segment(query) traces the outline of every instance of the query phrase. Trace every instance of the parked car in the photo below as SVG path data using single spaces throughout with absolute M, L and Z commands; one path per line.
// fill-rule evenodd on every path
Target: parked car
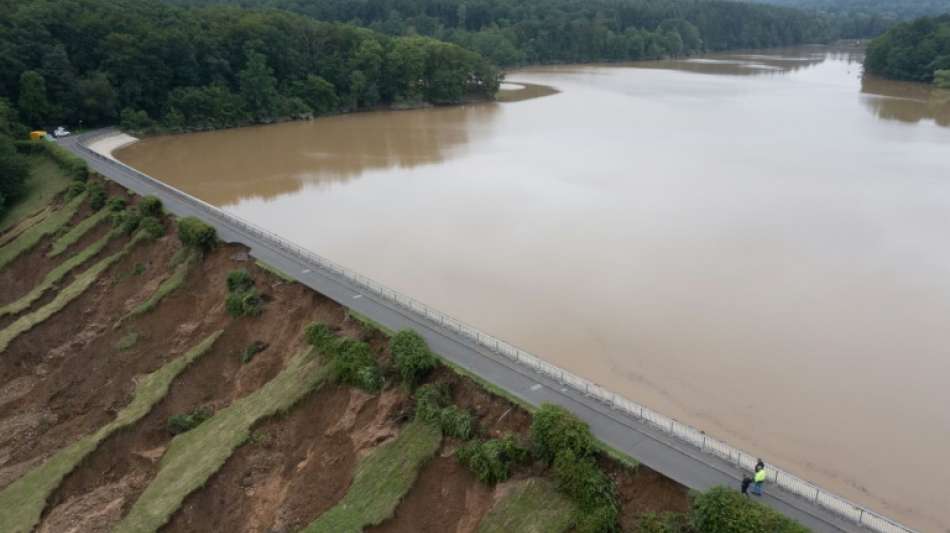
M 62 126 L 60 126 L 55 129 L 53 133 L 54 137 L 59 138 L 68 136 L 71 132 L 66 129 Z

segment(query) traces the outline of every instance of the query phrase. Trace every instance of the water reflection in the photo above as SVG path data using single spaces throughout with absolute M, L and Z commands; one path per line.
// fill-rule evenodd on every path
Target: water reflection
M 249 198 L 269 198 L 298 191 L 308 184 L 344 183 L 370 170 L 393 168 L 411 168 L 421 165 L 438 164 L 479 137 L 489 136 L 500 104 L 483 103 L 447 108 L 422 109 L 388 113 L 364 113 L 324 118 L 312 121 L 151 138 L 122 149 L 116 155 L 123 161 L 161 177 L 171 184 L 216 205 L 227 206 Z M 524 91 L 538 93 L 541 85 Z
M 924 84 L 886 80 L 866 75 L 862 80 L 861 90 L 864 95 L 863 102 L 878 118 L 914 124 L 923 121 L 932 121 L 941 126 L 950 127 L 950 90 L 936 89 Z

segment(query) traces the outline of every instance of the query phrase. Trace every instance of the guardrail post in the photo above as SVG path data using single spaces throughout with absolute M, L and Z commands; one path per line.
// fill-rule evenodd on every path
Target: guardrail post
M 863 517 L 865 513 L 865 510 L 861 508 L 858 520 L 858 524 L 862 524 L 863 526 Z

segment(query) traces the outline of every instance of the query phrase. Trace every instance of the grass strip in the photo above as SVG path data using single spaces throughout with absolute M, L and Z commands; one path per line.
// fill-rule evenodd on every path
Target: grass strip
M 117 233 L 111 232 L 78 253 L 69 258 L 47 274 L 41 282 L 33 287 L 30 292 L 15 301 L 0 308 L 0 317 L 12 314 L 16 314 L 28 308 L 48 290 L 68 274 L 72 270 L 100 252 Z
M 480 523 L 478 533 L 505 533 L 515 531 L 529 533 L 554 533 L 567 531 L 573 524 L 577 506 L 569 499 L 560 493 L 551 481 L 534 478 L 520 483 L 511 489 L 509 493 L 492 507 Z
M 296 355 L 281 373 L 255 392 L 236 401 L 197 427 L 174 438 L 162 459 L 156 476 L 135 503 L 126 516 L 114 529 L 112 533 L 140 533 L 156 531 L 164 525 L 189 494 L 202 487 L 213 474 L 218 471 L 235 450 L 249 438 L 252 426 L 259 420 L 288 409 L 310 391 L 324 382 L 327 372 L 319 364 L 314 352 L 308 349 Z
M 43 155 L 30 155 L 28 159 L 31 170 L 26 182 L 24 195 L 12 205 L 0 222 L 0 232 L 4 231 L 51 203 L 58 194 L 69 187 L 71 180 L 53 160 Z
M 84 293 L 97 279 L 99 275 L 130 252 L 135 244 L 146 237 L 144 233 L 138 233 L 121 251 L 101 260 L 74 279 L 72 283 L 59 292 L 53 300 L 33 312 L 23 315 L 0 332 L 0 353 L 3 353 L 14 339 L 47 319 Z
M 37 245 L 44 236 L 56 232 L 72 218 L 86 197 L 85 192 L 75 197 L 64 206 L 39 223 L 26 230 L 10 243 L 0 248 L 0 269 L 5 267 L 20 255 Z
M 12 533 L 27 533 L 35 527 L 50 495 L 59 485 L 64 477 L 70 472 L 107 437 L 116 431 L 134 423 L 146 415 L 167 393 L 172 380 L 198 358 L 209 350 L 223 331 L 216 331 L 185 354 L 167 363 L 159 369 L 137 381 L 133 397 L 130 403 L 120 411 L 112 422 L 57 453 L 41 465 L 31 470 L 0 492 L 0 531 Z
M 0 236 L 0 246 L 3 246 L 12 241 L 26 230 L 38 223 L 42 221 L 54 211 L 50 205 L 46 207 L 22 220 L 13 227 Z
M 50 251 L 47 255 L 49 259 L 57 256 L 64 252 L 68 247 L 77 242 L 89 231 L 100 223 L 110 214 L 109 210 L 104 208 L 93 214 L 87 217 L 73 228 L 54 242 Z
M 127 314 L 118 320 L 114 326 L 115 329 L 119 328 L 124 321 L 130 318 L 147 313 L 154 309 L 164 298 L 182 286 L 192 266 L 197 263 L 198 255 L 190 250 L 185 260 L 178 263 L 171 276 L 164 280 L 155 291 L 143 302 L 134 308 Z
M 343 500 L 310 524 L 302 533 L 358 533 L 367 527 L 380 524 L 392 515 L 399 503 L 414 483 L 419 471 L 426 461 L 434 455 L 441 443 L 441 432 L 437 427 L 416 420 L 405 427 L 396 439 L 377 448 L 357 465 L 354 479 Z

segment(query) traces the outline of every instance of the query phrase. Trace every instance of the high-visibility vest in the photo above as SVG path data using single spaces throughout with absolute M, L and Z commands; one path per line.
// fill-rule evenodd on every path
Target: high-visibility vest
M 755 473 L 754 480 L 757 483 L 761 483 L 765 481 L 766 479 L 766 471 L 764 468 Z

